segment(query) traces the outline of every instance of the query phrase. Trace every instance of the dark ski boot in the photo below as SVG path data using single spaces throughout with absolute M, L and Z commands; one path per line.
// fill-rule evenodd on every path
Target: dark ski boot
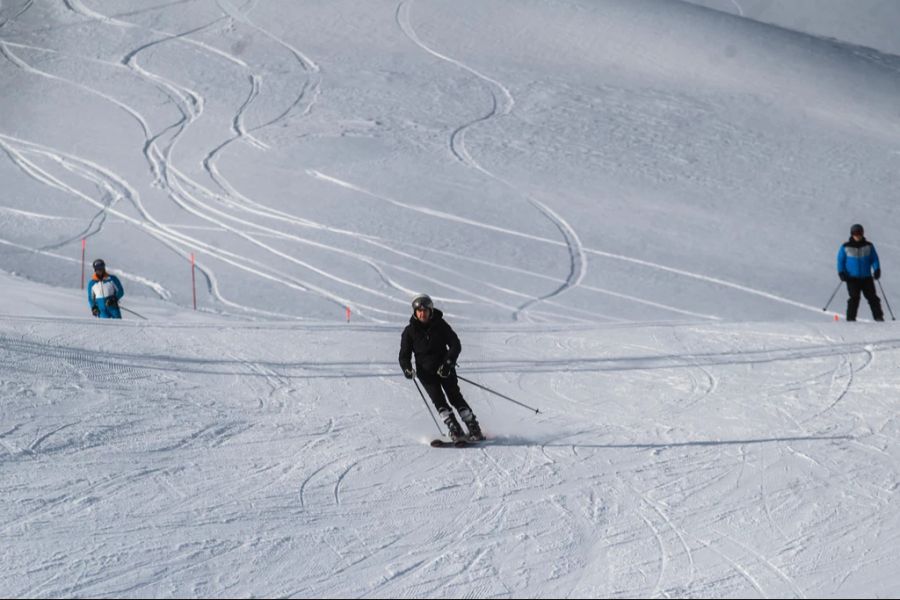
M 448 429 L 448 434 L 452 442 L 456 442 L 465 441 L 467 438 L 455 416 L 452 412 L 443 412 L 441 415 L 445 424 Z
M 459 413 L 464 422 L 469 433 L 468 439 L 472 441 L 483 441 L 485 438 L 478 422 L 473 412 L 469 409 L 464 409 Z

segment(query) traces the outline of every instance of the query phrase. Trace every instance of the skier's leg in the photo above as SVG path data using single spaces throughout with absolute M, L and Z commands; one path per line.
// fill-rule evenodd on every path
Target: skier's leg
M 876 291 L 874 279 L 865 279 L 862 287 L 862 291 L 869 304 L 874 320 L 879 321 L 883 321 L 884 315 L 880 300 Z
M 448 404 L 440 381 L 423 380 L 420 378 L 425 389 L 431 399 L 441 418 L 447 427 L 450 438 L 455 441 L 465 438 L 462 429 L 453 412 Z
M 484 439 L 480 426 L 471 408 L 465 400 L 459 388 L 458 380 L 455 373 L 441 382 L 443 387 L 446 392 L 450 402 L 459 413 L 467 428 L 471 439 L 480 440 Z
M 849 297 L 847 305 L 846 320 L 849 321 L 855 321 L 857 316 L 858 306 L 860 301 L 861 285 L 861 280 L 850 278 L 847 282 Z
M 451 405 L 462 414 L 462 410 L 471 410 L 464 398 L 461 392 L 456 374 L 454 372 L 450 377 L 440 380 L 440 384 L 447 396 Z
M 446 412 L 450 412 L 450 408 L 445 397 L 440 381 L 423 380 L 420 376 L 419 378 L 423 387 L 440 415 Z

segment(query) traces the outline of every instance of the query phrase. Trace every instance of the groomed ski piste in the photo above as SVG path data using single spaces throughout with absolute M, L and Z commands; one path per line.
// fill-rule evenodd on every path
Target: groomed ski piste
M 673 0 L 521 0 L 283 1 L 1 0 L 0 5 L 0 418 L 0 592 L 6 597 L 706 597 L 761 598 L 897 597 L 900 586 L 900 421 L 900 334 L 893 320 L 874 324 L 864 300 L 857 324 L 843 321 L 844 290 L 822 311 L 836 285 L 835 256 L 852 223 L 862 222 L 881 256 L 883 293 L 900 308 L 897 191 L 900 187 L 900 57 L 876 36 L 897 12 L 890 1 L 839 4 L 848 32 L 866 32 L 868 46 L 793 13 L 782 27 L 749 19 L 752 1 L 735 0 L 718 10 Z M 437 424 L 397 363 L 400 335 L 417 292 L 429 292 L 462 339 L 459 374 L 541 410 L 539 415 L 464 382 L 462 388 L 490 439 L 468 448 L 431 449 Z M 101 257 L 125 285 L 123 321 L 92 319 L 81 284 L 81 240 L 88 260 Z M 197 310 L 192 310 L 191 255 L 196 256 Z

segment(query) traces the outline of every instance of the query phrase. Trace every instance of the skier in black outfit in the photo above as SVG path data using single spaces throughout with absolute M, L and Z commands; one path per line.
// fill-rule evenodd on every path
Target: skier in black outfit
M 413 314 L 408 325 L 402 332 L 399 362 L 407 379 L 418 377 L 449 430 L 449 435 L 454 442 L 467 439 L 462 429 L 447 401 L 458 411 L 469 432 L 468 439 L 477 440 L 484 439 L 477 419 L 461 393 L 455 371 L 456 361 L 461 351 L 460 339 L 443 317 L 442 311 L 435 309 L 429 296 L 423 294 L 415 297 L 412 302 Z M 410 360 L 415 353 L 415 371 Z

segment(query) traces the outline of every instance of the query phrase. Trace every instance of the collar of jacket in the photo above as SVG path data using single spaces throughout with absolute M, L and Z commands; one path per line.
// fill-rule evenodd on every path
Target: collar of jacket
M 101 281 L 109 276 L 109 274 L 108 273 L 104 271 L 101 277 L 96 273 L 92 276 L 93 280 L 97 281 Z
M 432 310 L 432 314 L 431 318 L 427 323 L 423 323 L 418 320 L 414 313 L 410 318 L 410 323 L 415 327 L 422 329 L 430 329 L 438 320 L 442 320 L 443 314 L 441 310 L 434 308 Z
M 852 235 L 845 244 L 846 246 L 857 247 L 861 247 L 869 244 L 868 240 L 864 236 L 858 241 L 854 240 Z

